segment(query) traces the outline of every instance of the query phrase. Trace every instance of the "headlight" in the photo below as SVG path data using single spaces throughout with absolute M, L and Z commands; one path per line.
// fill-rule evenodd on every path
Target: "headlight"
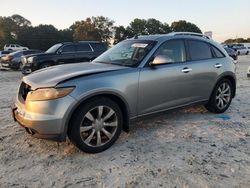
M 27 59 L 27 63 L 34 63 L 34 62 L 36 58 L 36 56 L 32 56 L 34 57 L 28 57 Z
M 26 99 L 28 101 L 40 101 L 56 99 L 61 98 L 67 95 L 73 91 L 74 87 L 69 87 L 65 88 L 43 88 L 32 91 L 29 92 Z

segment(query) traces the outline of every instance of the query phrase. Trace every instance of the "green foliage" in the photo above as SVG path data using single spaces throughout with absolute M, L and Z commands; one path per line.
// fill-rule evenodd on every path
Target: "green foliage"
M 96 17 L 88 18 L 86 20 L 78 21 L 74 23 L 70 28 L 74 30 L 73 35 L 74 40 L 78 41 L 83 40 L 93 40 L 102 41 L 108 43 L 112 37 L 113 33 L 113 27 L 114 21 L 113 21 L 106 17 L 100 16 Z
M 158 20 L 151 18 L 146 20 L 144 19 L 139 19 L 137 18 L 132 21 L 126 29 L 123 26 L 115 27 L 114 44 L 115 44 L 127 38 L 130 38 L 137 35 L 141 35 L 160 34 L 166 34 L 173 31 L 178 32 L 176 31 L 195 32 L 201 33 L 201 30 L 194 24 L 184 21 L 173 22 L 170 27 L 167 23 L 163 23 Z
M 225 44 L 240 43 L 250 43 L 250 38 L 245 39 L 243 38 L 237 38 L 235 39 L 228 39 L 224 41 Z
M 202 33 L 202 32 L 195 24 L 188 22 L 187 22 L 184 20 L 179 20 L 181 21 L 173 22 L 171 25 L 171 30 L 175 32 L 191 32 Z
M 84 19 L 86 20 L 77 21 L 72 25 L 68 28 L 63 30 L 59 30 L 52 25 L 41 25 L 33 27 L 30 21 L 23 17 L 16 14 L 9 17 L 0 17 L 0 48 L 3 48 L 4 45 L 10 43 L 15 43 L 32 48 L 45 50 L 56 43 L 69 41 L 93 40 L 105 42 L 109 44 L 113 38 L 115 44 L 121 41 L 132 37 L 136 35 L 165 34 L 174 31 L 182 31 L 201 32 L 201 30 L 195 25 L 191 23 L 184 21 L 173 22 L 170 27 L 167 23 L 163 23 L 153 18 L 147 19 L 140 19 L 136 18 L 130 22 L 130 24 L 126 27 L 122 26 L 118 26 L 114 27 L 114 21 L 106 17 L 100 16 L 88 18 Z

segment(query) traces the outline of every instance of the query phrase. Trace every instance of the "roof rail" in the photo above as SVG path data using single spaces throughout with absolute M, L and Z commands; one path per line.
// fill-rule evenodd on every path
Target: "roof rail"
M 196 36 L 203 37 L 208 39 L 212 39 L 210 37 L 200 33 L 190 32 L 173 32 L 168 34 L 173 36 L 180 35 L 185 35 Z

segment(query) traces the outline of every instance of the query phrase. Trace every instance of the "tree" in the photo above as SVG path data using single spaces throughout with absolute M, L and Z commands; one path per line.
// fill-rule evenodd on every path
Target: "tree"
M 173 22 L 171 25 L 171 27 L 172 31 L 177 32 L 191 32 L 202 33 L 202 32 L 195 24 L 188 22 L 187 22 L 184 20 L 179 20 L 181 21 Z
M 238 38 L 234 40 L 236 41 L 234 42 L 238 43 L 242 43 L 247 42 L 244 38 Z
M 146 25 L 147 21 L 144 19 L 140 19 L 136 18 L 131 22 L 130 23 L 127 29 L 134 35 L 132 36 L 139 35 L 146 35 L 148 34 L 146 30 Z
M 0 17 L 0 46 L 2 47 L 7 43 L 11 43 L 16 41 L 16 35 L 17 27 L 14 21 L 9 17 Z
M 125 39 L 130 38 L 137 35 L 141 35 L 160 34 L 165 34 L 171 32 L 171 30 L 168 24 L 167 23 L 163 23 L 158 20 L 151 18 L 146 20 L 144 19 L 140 19 L 136 18 L 131 22 L 130 23 L 128 27 L 126 28 L 123 26 L 121 26 L 115 27 L 114 41 L 114 45 L 115 44 Z
M 226 44 L 230 44 L 235 42 L 235 40 L 233 39 L 228 39 L 223 42 Z
M 73 30 L 73 36 L 74 40 L 95 40 L 102 41 L 108 43 L 112 37 L 113 31 L 113 26 L 114 22 L 108 18 L 107 17 L 99 16 L 97 17 L 88 18 L 85 20 L 75 22 L 70 28 Z
M 239 43 L 245 43 L 250 42 L 250 38 L 245 39 L 243 38 L 237 38 L 233 39 L 228 39 L 223 42 L 226 44 Z
M 109 18 L 101 16 L 97 16 L 99 17 L 92 17 L 93 22 L 101 39 L 101 41 L 108 43 L 109 43 L 109 42 L 113 35 L 114 23 L 114 21 L 109 19 Z
M 17 14 L 15 14 L 11 16 L 10 19 L 14 21 L 12 22 L 15 22 L 16 26 L 21 27 L 30 27 L 31 26 L 31 22 L 25 18 Z
M 133 35 L 129 29 L 124 27 L 125 26 L 117 26 L 119 27 L 114 27 L 115 32 L 114 33 L 114 40 L 113 44 L 116 44 L 123 40 L 124 40 L 133 36 Z
M 145 28 L 146 26 L 146 33 L 149 34 L 165 34 L 171 32 L 171 30 L 168 24 L 167 23 L 163 23 L 158 20 L 154 19 L 155 18 L 151 18 L 147 20 L 146 23 Z

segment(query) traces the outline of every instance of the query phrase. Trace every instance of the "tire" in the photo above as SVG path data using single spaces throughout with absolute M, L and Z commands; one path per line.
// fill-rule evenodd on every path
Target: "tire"
M 24 68 L 21 70 L 23 75 L 27 75 L 31 73 L 32 71 L 32 69 L 30 68 Z
M 68 131 L 68 136 L 71 142 L 82 151 L 88 153 L 96 153 L 101 152 L 111 147 L 118 138 L 121 132 L 123 124 L 123 119 L 122 112 L 119 106 L 113 101 L 108 98 L 102 97 L 100 98 L 94 98 L 80 106 L 73 115 L 71 119 Z
M 247 56 L 249 53 L 249 51 L 247 51 L 246 54 Z
M 205 106 L 205 108 L 209 111 L 213 113 L 222 113 L 226 111 L 230 105 L 231 103 L 233 91 L 233 87 L 231 81 L 227 79 L 221 79 L 216 85 L 213 91 L 208 103 Z M 224 94 L 223 92 L 224 90 Z

